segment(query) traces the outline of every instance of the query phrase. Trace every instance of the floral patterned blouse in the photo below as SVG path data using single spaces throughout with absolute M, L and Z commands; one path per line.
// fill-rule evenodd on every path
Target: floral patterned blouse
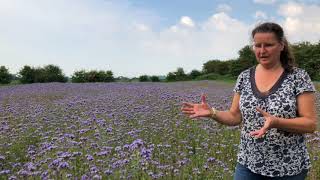
M 299 116 L 297 112 L 297 96 L 304 92 L 314 92 L 315 88 L 307 72 L 299 68 L 294 68 L 292 73 L 284 71 L 281 76 L 272 88 L 266 93 L 259 92 L 255 83 L 255 67 L 243 71 L 239 76 L 234 91 L 240 93 L 240 109 L 242 116 L 241 141 L 240 143 L 237 161 L 255 173 L 271 177 L 276 177 L 297 175 L 304 169 L 309 169 L 311 166 L 309 155 L 307 151 L 305 139 L 303 134 L 292 133 L 282 130 L 274 128 L 270 129 L 262 138 L 257 138 L 249 135 L 250 132 L 261 128 L 264 124 L 264 117 L 255 108 L 259 107 L 270 114 L 278 117 L 291 119 Z

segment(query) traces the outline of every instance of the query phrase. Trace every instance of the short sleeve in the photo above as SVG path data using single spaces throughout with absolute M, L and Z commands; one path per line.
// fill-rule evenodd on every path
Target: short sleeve
M 295 95 L 297 96 L 302 93 L 305 92 L 315 92 L 316 90 L 314 85 L 312 81 L 311 80 L 310 76 L 308 74 L 305 70 L 301 70 L 296 74 L 295 85 Z
M 237 79 L 236 84 L 233 91 L 239 93 L 241 93 L 243 86 L 244 77 L 244 73 L 243 72 L 241 73 L 240 74 Z

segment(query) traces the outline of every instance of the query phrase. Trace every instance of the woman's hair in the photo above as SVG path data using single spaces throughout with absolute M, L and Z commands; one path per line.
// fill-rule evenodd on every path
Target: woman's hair
M 284 34 L 284 32 L 281 26 L 275 23 L 271 22 L 267 22 L 260 24 L 253 29 L 251 35 L 253 40 L 255 34 L 258 33 L 274 33 L 278 41 L 283 43 L 284 47 L 284 48 L 281 52 L 280 57 L 280 61 L 284 69 L 289 72 L 292 72 L 293 68 L 295 65 L 295 60 L 292 52 L 290 48 L 287 40 Z

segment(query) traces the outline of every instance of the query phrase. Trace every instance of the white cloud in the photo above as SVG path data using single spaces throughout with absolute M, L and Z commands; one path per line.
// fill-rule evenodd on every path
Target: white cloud
M 20 0 L 0 0 L 7 3 L 6 7 L 0 6 L 0 32 L 0 47 L 6 47 L 0 49 L 0 59 L 6 59 L 3 65 L 8 65 L 10 69 L 16 72 L 25 64 L 37 66 L 48 64 L 56 64 L 62 67 L 67 74 L 71 75 L 75 70 L 86 69 L 111 69 L 116 75 L 133 76 L 144 74 L 165 74 L 182 66 L 187 71 L 194 69 L 201 69 L 204 62 L 213 58 L 223 59 L 236 58 L 238 50 L 248 43 L 248 27 L 240 21 L 231 17 L 225 12 L 214 14 L 206 20 L 197 23 L 188 16 L 181 17 L 180 21 L 166 28 L 155 30 L 153 26 L 159 23 L 159 18 L 151 12 L 134 8 L 128 3 L 119 4 L 118 1 L 94 1 L 95 3 L 83 0 L 78 1 L 74 0 L 67 1 L 59 0 L 53 1 L 45 0 L 41 1 L 37 0 L 24 1 Z M 6 10 L 9 6 L 11 10 Z
M 301 3 L 285 3 L 287 4 L 282 4 L 279 9 L 279 14 L 284 17 L 284 19 L 282 23 L 285 29 L 290 40 L 294 42 L 299 42 L 304 41 L 315 42 L 319 41 L 320 37 L 320 6 L 318 5 L 308 5 Z
M 216 9 L 218 13 L 219 12 L 226 12 L 227 13 L 232 11 L 232 7 L 230 5 L 226 4 L 219 4 Z
M 181 24 L 189 27 L 194 27 L 195 25 L 193 21 L 190 17 L 186 16 L 182 16 L 184 17 L 181 17 L 180 22 Z
M 253 0 L 254 3 L 261 4 L 273 4 L 277 1 L 275 0 Z
M 137 30 L 140 31 L 145 32 L 146 31 L 150 31 L 150 27 L 144 24 L 136 23 L 134 25 Z
M 202 68 L 203 63 L 211 59 L 228 59 L 237 57 L 237 51 L 250 42 L 250 35 L 251 25 L 229 15 L 226 7 L 224 11 L 219 11 L 202 21 L 196 21 L 187 16 L 182 17 L 177 23 L 161 28 L 157 28 L 162 19 L 157 15 L 144 9 L 136 9 L 124 0 L 120 1 L 109 1 L 97 0 L 93 1 L 79 0 L 52 0 L 0 0 L 0 54 L 1 64 L 8 66 L 11 71 L 17 71 L 25 64 L 37 66 L 48 64 L 56 64 L 62 67 L 68 75 L 79 69 L 110 69 L 118 76 L 137 76 L 143 74 L 157 75 L 166 74 L 181 66 L 187 71 Z M 282 23 L 288 33 L 290 40 L 298 41 L 302 40 L 315 41 L 319 40 L 320 24 L 319 6 L 298 4 L 302 9 L 303 14 L 291 13 L 280 11 L 284 19 Z M 263 12 L 257 12 L 256 17 L 263 18 L 267 15 Z M 281 9 L 291 9 L 286 7 L 293 4 L 282 4 Z
M 254 15 L 254 18 L 260 20 L 264 20 L 268 18 L 265 12 L 261 11 L 256 11 Z
M 288 17 L 298 16 L 302 14 L 303 12 L 303 6 L 304 5 L 293 2 L 289 2 L 289 3 L 281 5 L 279 9 L 279 13 L 284 16 L 290 16 Z

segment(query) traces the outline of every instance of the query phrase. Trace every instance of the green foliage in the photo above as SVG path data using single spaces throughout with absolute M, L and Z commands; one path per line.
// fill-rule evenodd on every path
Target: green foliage
M 71 78 L 71 81 L 75 83 L 93 82 L 114 82 L 115 80 L 115 78 L 113 76 L 113 75 L 112 71 L 98 71 L 94 70 L 86 72 L 85 70 L 75 71 Z
M 12 75 L 10 74 L 8 69 L 4 66 L 0 66 L 0 84 L 9 84 L 12 80 Z
M 191 71 L 188 76 L 191 78 L 189 79 L 195 79 L 203 74 L 199 71 L 194 69 L 194 70 Z
M 320 92 L 320 82 L 316 82 L 315 85 L 316 90 Z
M 185 73 L 183 68 L 179 67 L 175 73 L 176 79 L 177 81 L 181 81 L 188 80 L 188 78 L 186 74 Z
M 145 75 L 141 75 L 140 77 L 139 75 L 139 81 L 141 82 L 145 82 L 150 81 L 149 76 Z
M 82 83 L 86 82 L 86 74 L 85 70 L 80 70 L 82 71 L 78 71 L 74 72 L 74 73 L 71 78 L 72 82 L 77 83 Z
M 178 70 L 174 72 L 169 72 L 167 76 L 166 77 L 166 81 L 183 81 L 190 80 L 190 79 L 186 73 L 185 73 L 183 68 L 180 67 L 176 69 Z
M 257 61 L 253 52 L 250 46 L 247 45 L 240 50 L 239 51 L 239 58 L 235 60 L 231 60 L 230 63 L 230 67 L 229 74 L 232 76 L 236 77 L 243 71 L 257 64 Z
M 207 62 L 203 65 L 203 71 L 207 74 L 211 73 L 215 73 L 219 74 L 224 75 L 228 73 L 230 68 L 230 62 L 228 61 L 212 60 L 211 60 Z
M 310 76 L 312 80 L 320 80 L 320 71 L 319 73 L 320 65 L 320 40 L 317 44 L 312 44 L 308 42 L 304 42 L 292 45 L 291 45 L 297 66 L 306 70 Z
M 35 69 L 30 67 L 30 66 L 25 65 L 19 72 L 20 77 L 21 75 L 20 82 L 25 84 L 26 83 L 34 83 L 35 81 Z
M 160 78 L 157 76 L 151 76 L 150 79 L 152 82 L 160 82 Z
M 176 76 L 173 72 L 169 72 L 167 76 L 166 77 L 166 81 L 173 82 L 171 81 L 176 81 L 176 79 L 177 81 Z
M 43 71 L 44 75 L 44 78 L 45 82 L 66 82 L 67 80 L 67 79 L 64 75 L 62 71 L 62 69 L 60 69 L 60 67 L 53 65 L 48 65 L 44 67 L 42 71 Z
M 122 76 L 120 76 L 114 79 L 116 82 L 130 82 L 130 78 Z
M 233 81 L 236 79 L 235 77 L 228 74 L 226 75 L 222 75 L 214 73 L 208 73 L 210 74 L 205 74 L 197 77 L 195 80 L 218 80 Z
M 68 79 L 64 75 L 60 67 L 53 65 L 49 65 L 45 66 L 42 68 L 40 67 L 36 68 L 25 65 L 19 72 L 20 78 L 20 82 L 25 84 L 28 83 L 36 83 L 55 82 L 67 82 Z

